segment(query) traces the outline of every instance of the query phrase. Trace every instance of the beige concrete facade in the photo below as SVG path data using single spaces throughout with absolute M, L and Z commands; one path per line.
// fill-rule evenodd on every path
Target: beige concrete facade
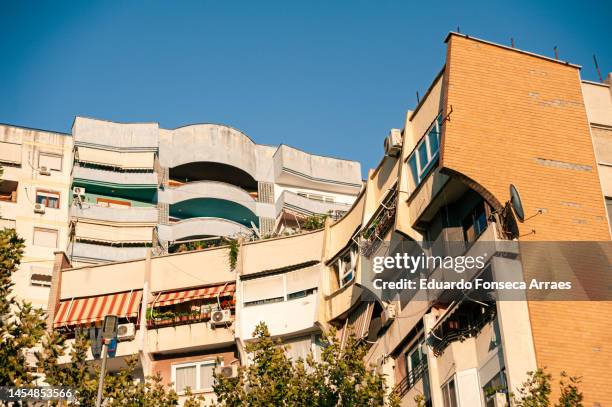
M 387 376 L 387 384 L 401 397 L 402 406 L 414 406 L 413 397 L 421 392 L 434 407 L 449 405 L 451 396 L 460 407 L 504 406 L 508 391 L 514 392 L 533 369 L 546 366 L 555 376 L 562 370 L 582 377 L 586 405 L 612 404 L 606 384 L 612 356 L 608 347 L 610 302 L 499 301 L 494 304 L 453 298 L 445 290 L 395 301 L 377 301 L 365 306 L 361 300 L 366 276 L 364 253 L 381 253 L 381 241 L 418 243 L 423 252 L 483 256 L 485 267 L 465 273 L 469 280 L 485 270 L 497 278 L 529 276 L 530 268 L 521 262 L 518 241 L 610 241 L 610 219 L 606 209 L 611 174 L 607 173 L 612 117 L 610 85 L 581 82 L 577 66 L 456 34 L 449 34 L 446 63 L 419 104 L 406 115 L 397 152 L 386 154 L 368 176 L 352 206 L 340 220 L 328 219 L 323 229 L 291 236 L 241 242 L 235 269 L 230 268 L 229 247 L 224 247 L 88 267 L 70 267 L 63 256 L 58 255 L 49 312 L 55 319 L 59 302 L 142 290 L 145 307 L 155 308 L 164 295 L 217 286 L 219 294 L 229 284 L 233 286 L 230 302 L 209 296 L 212 306 L 229 311 L 228 323 L 216 326 L 209 320 L 175 321 L 162 327 L 141 314 L 136 338 L 123 346 L 126 353 L 141 353 L 143 375 L 160 372 L 167 384 L 176 380 L 176 367 L 190 363 L 201 364 L 220 356 L 226 364 L 248 363 L 244 348 L 258 322 L 266 322 L 272 335 L 294 343 L 293 355 L 318 351 L 317 337 L 332 327 L 357 334 L 370 347 L 365 361 Z M 303 158 L 302 153 L 282 146 L 274 155 L 294 160 L 274 170 L 284 184 L 302 176 L 313 189 L 320 182 L 318 158 Z M 500 213 L 509 198 L 508 185 L 515 184 L 521 192 L 527 218 L 515 234 Z M 203 126 L 178 131 L 185 140 L 192 140 L 195 131 L 226 132 L 232 145 L 241 146 L 241 155 L 248 156 L 256 146 L 237 131 Z M 258 174 L 257 162 L 241 161 L 242 170 Z M 471 319 L 469 333 L 461 333 L 461 315 Z M 134 321 L 135 316 L 125 316 L 123 322 Z M 442 276 L 439 267 L 430 276 Z M 57 327 L 70 333 L 70 325 Z

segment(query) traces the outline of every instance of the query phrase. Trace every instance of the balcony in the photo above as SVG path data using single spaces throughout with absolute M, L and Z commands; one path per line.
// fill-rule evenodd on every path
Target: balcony
M 356 195 L 361 189 L 362 185 L 360 164 L 356 162 L 309 154 L 294 148 L 282 144 L 274 154 L 275 180 L 279 183 L 300 186 L 313 189 L 322 189 L 335 192 Z
M 394 225 L 397 205 L 397 190 L 392 190 L 384 200 L 377 211 L 364 229 L 361 234 L 362 239 L 361 246 L 361 252 L 364 256 L 369 257 L 377 250 L 381 243 L 385 240 L 387 235 Z
M 345 213 L 351 208 L 350 204 L 320 201 L 301 196 L 290 191 L 284 191 L 276 203 L 276 213 L 279 214 L 284 209 L 303 215 L 308 216 L 326 214 L 326 215 L 335 212 L 340 212 Z
M 157 208 L 153 207 L 104 206 L 85 204 L 81 207 L 75 206 L 71 207 L 71 216 L 81 218 L 104 221 L 123 223 L 150 223 L 157 224 L 158 214 Z
M 70 254 L 75 261 L 86 262 L 118 262 L 145 258 L 146 256 L 147 247 L 125 247 L 102 245 L 80 242 L 75 242 L 72 247 L 72 250 L 68 250 L 69 256 Z
M 428 372 L 427 363 L 420 363 L 407 374 L 392 390 L 401 400 L 405 399 L 412 401 L 413 397 L 410 397 L 413 389 L 415 390 L 414 394 L 426 394 L 427 387 L 424 382 L 428 379 Z
M 181 325 L 148 329 L 148 348 L 149 352 L 161 353 L 168 352 L 184 352 L 193 351 L 206 348 L 212 345 L 231 345 L 234 341 L 234 336 L 231 329 L 223 327 L 219 327 L 215 329 L 211 328 L 207 322 L 198 322 Z
M 92 183 L 102 186 L 123 185 L 132 188 L 157 188 L 158 180 L 157 175 L 153 172 L 122 172 L 107 170 L 106 169 L 75 166 L 73 169 L 73 177 L 76 182 L 80 181 L 85 184 Z
M 164 241 L 169 242 L 174 242 L 192 237 L 213 236 L 218 236 L 229 237 L 242 235 L 249 236 L 252 234 L 252 230 L 239 223 L 227 219 L 208 217 L 200 217 L 196 218 L 185 219 L 168 225 L 159 225 L 158 230 L 159 238 Z

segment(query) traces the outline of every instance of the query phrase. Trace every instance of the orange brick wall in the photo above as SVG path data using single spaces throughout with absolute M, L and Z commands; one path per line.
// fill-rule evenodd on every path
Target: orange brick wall
M 448 42 L 445 87 L 446 112 L 453 110 L 443 133 L 441 167 L 469 176 L 501 204 L 509 199 L 509 183 L 515 184 L 521 193 L 527 217 L 535 215 L 540 208 L 546 212 L 520 224 L 521 240 L 555 241 L 572 240 L 611 240 L 582 93 L 578 68 L 457 35 L 450 35 Z M 612 405 L 612 391 L 608 385 L 612 367 L 612 353 L 610 342 L 612 335 L 612 302 L 531 302 L 529 306 L 538 366 L 545 366 L 554 374 L 564 370 L 584 377 L 585 405 L 590 406 L 597 401 L 602 406 Z

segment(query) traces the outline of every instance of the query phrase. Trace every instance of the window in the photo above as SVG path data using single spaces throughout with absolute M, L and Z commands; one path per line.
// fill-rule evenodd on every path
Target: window
M 442 119 L 443 116 L 439 115 L 432 125 L 431 127 L 416 147 L 415 152 L 409 157 L 408 162 L 415 185 L 417 187 L 433 167 L 439 155 L 439 148 Z
M 270 303 L 281 302 L 302 298 L 313 294 L 317 292 L 319 273 L 318 268 L 313 266 L 280 274 L 242 281 L 243 291 L 243 303 L 245 307 Z
M 485 402 L 485 407 L 496 407 L 504 405 L 509 405 L 508 400 L 508 395 L 507 384 L 504 369 L 497 374 L 488 382 L 483 386 L 483 391 Z
M 60 195 L 58 192 L 48 191 L 40 191 L 40 190 L 36 192 L 36 203 L 41 204 L 48 208 L 59 209 L 60 201 Z
M 350 249 L 349 251 L 342 255 L 337 259 L 335 267 L 337 274 L 339 284 L 340 288 L 344 287 L 353 281 L 355 276 L 355 271 L 357 259 L 357 253 L 355 249 Z
M 457 399 L 455 385 L 454 378 L 443 385 L 442 388 L 443 401 L 444 407 L 457 407 Z
M 317 288 L 313 288 L 309 289 L 303 290 L 296 292 L 287 294 L 287 300 L 297 299 L 307 297 L 305 296 L 311 295 L 317 292 Z
M 62 169 L 62 156 L 57 154 L 43 153 L 41 152 L 39 155 L 38 168 L 45 167 L 50 170 L 61 171 Z
M 487 212 L 484 201 L 482 201 L 476 205 L 464 219 L 462 222 L 462 225 L 464 233 L 464 237 L 465 241 L 470 242 L 474 242 L 484 231 L 487 227 Z
M 53 248 L 57 248 L 58 232 L 57 230 L 51 229 L 41 228 L 35 227 L 33 235 L 33 244 L 36 246 L 46 247 Z
M 36 267 L 32 267 L 31 271 L 30 282 L 30 286 L 47 287 L 51 287 L 51 283 L 52 279 L 51 271 L 43 268 Z
M 329 203 L 333 203 L 335 202 L 335 198 L 331 196 L 324 196 L 322 195 L 309 193 L 300 191 L 296 194 L 299 196 L 313 200 L 325 202 Z
M 214 383 L 213 372 L 217 365 L 214 360 L 207 360 L 198 362 L 188 363 L 172 366 L 172 379 L 175 391 L 180 394 L 184 393 L 188 386 L 192 391 L 211 391 Z
M 422 364 L 424 367 L 427 363 L 427 356 L 424 349 L 424 343 L 425 342 L 421 341 L 418 343 L 406 353 L 406 359 L 407 374 L 415 379 L 418 378 L 416 376 L 420 369 Z

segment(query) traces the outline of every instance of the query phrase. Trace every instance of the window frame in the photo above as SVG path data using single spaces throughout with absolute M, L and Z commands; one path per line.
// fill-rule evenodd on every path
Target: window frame
M 440 145 L 440 140 L 442 125 L 442 113 L 439 113 L 427 130 L 416 145 L 413 151 L 405 162 L 407 162 L 416 188 L 424 179 L 434 166 L 434 163 L 439 159 Z M 437 144 L 437 148 L 435 152 L 432 153 L 430 135 L 432 131 L 435 131 Z M 423 166 L 421 162 L 420 149 L 424 144 L 426 148 L 427 161 Z
M 176 385 L 176 370 L 182 368 L 191 367 L 195 367 L 195 379 L 196 385 L 194 388 L 190 387 L 190 389 L 193 393 L 200 392 L 207 393 L 213 391 L 213 387 L 204 388 L 200 388 L 201 382 L 201 366 L 206 365 L 212 365 L 216 367 L 220 367 L 225 366 L 222 359 L 218 364 L 216 359 L 206 359 L 202 360 L 189 362 L 184 362 L 171 365 L 171 372 L 172 388 L 176 391 L 178 395 L 185 395 L 185 390 L 178 391 Z
M 63 170 L 63 155 L 61 154 L 52 153 L 48 152 L 39 152 L 38 157 L 38 168 L 41 168 L 40 161 L 41 156 L 44 156 L 52 158 L 59 158 L 60 162 L 59 169 L 55 168 L 48 167 L 49 170 L 60 172 Z
M 42 247 L 53 248 L 57 249 L 59 244 L 59 230 L 55 229 L 40 227 L 35 226 L 33 229 L 32 240 L 32 244 L 33 246 Z M 37 231 L 42 232 L 51 232 L 55 233 L 55 246 L 51 247 L 52 246 L 46 246 L 36 245 L 35 242 L 36 241 L 35 236 Z
M 445 382 L 441 387 L 441 389 L 443 400 L 443 407 L 458 407 L 458 402 L 457 387 L 456 382 L 454 374 L 450 379 Z M 451 396 L 451 390 L 450 386 L 451 382 L 453 384 L 452 391 L 452 400 L 446 398 L 446 395 Z M 448 391 L 445 395 L 445 388 Z
M 338 257 L 335 263 L 337 268 L 336 272 L 338 280 L 339 288 L 342 288 L 351 284 L 355 279 L 355 274 L 357 262 L 357 250 L 353 248 L 349 248 L 349 250 Z M 348 263 L 346 258 L 347 254 L 349 256 Z M 350 265 L 354 262 L 354 268 Z
M 36 191 L 35 198 L 35 202 L 44 205 L 46 208 L 51 209 L 60 209 L 61 207 L 61 193 L 58 191 L 47 190 L 41 189 L 37 189 Z M 53 207 L 48 205 L 50 195 L 55 195 L 57 198 L 57 207 Z M 43 202 L 38 202 L 38 200 L 39 196 L 44 197 Z M 38 195 L 40 194 L 45 194 L 43 195 Z

